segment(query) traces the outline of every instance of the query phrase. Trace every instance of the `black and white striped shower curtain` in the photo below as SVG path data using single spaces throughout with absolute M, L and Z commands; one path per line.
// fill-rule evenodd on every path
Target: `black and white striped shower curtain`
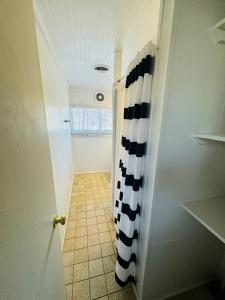
M 145 159 L 148 120 L 149 118 L 151 105 L 150 101 L 152 78 L 154 63 L 154 59 L 155 45 L 149 42 L 130 64 L 128 68 L 128 75 L 126 79 L 124 118 L 121 153 L 120 168 L 120 173 L 117 184 L 117 194 L 115 204 L 114 212 L 116 227 L 116 244 L 117 252 L 116 271 L 115 276 L 118 283 L 123 286 L 130 282 L 135 282 L 135 278 L 137 258 L 137 246 L 139 234 L 139 222 L 141 207 L 141 192 L 143 184 L 143 179 Z

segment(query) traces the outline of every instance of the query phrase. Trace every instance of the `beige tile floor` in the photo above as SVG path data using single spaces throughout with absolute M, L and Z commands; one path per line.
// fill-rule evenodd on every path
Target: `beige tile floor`
M 88 300 L 92 299 L 111 300 L 136 300 L 131 286 L 123 289 L 117 284 L 114 278 L 115 258 L 115 230 L 112 218 L 110 182 L 110 173 L 92 173 L 90 174 L 79 174 L 74 177 L 73 189 L 69 211 L 64 244 L 64 267 L 67 296 L 67 300 Z

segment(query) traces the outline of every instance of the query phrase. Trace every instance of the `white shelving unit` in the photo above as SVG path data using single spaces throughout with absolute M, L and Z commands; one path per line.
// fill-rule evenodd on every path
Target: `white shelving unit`
M 225 142 L 225 133 L 207 133 L 209 134 L 195 133 L 197 134 L 193 134 L 192 136 L 197 139 L 201 144 L 203 139 L 206 142 L 204 143 L 215 142 Z
M 187 202 L 182 205 L 185 210 L 197 220 L 213 234 L 225 244 L 225 197 L 217 197 L 219 198 L 214 198 L 201 200 L 199 201 Z
M 221 197 L 201 200 L 199 201 L 187 202 L 182 205 L 185 210 L 205 227 L 221 241 L 225 244 L 225 197 Z M 196 133 L 192 135 L 198 142 L 200 144 L 205 144 L 219 142 L 225 142 L 225 133 L 219 132 L 221 133 Z M 215 42 L 221 44 L 225 44 L 225 18 L 216 23 L 211 29 L 212 36 Z

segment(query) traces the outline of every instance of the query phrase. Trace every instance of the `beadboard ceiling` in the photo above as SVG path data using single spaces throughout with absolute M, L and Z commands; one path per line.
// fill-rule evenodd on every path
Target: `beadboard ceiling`
M 114 49 L 122 49 L 123 53 L 123 74 L 127 65 L 134 56 L 138 50 L 142 48 L 147 41 L 151 40 L 156 41 L 159 13 L 160 0 L 35 0 L 43 19 L 55 53 L 61 65 L 70 86 L 111 87 L 113 80 L 114 54 Z M 102 64 L 110 65 L 111 71 L 106 74 L 99 74 L 91 68 L 96 64 Z

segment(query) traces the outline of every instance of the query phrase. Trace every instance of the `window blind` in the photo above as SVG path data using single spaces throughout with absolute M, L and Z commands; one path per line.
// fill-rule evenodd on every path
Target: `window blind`
M 72 133 L 77 134 L 110 134 L 112 131 L 112 111 L 113 110 L 104 108 L 105 109 L 93 108 L 72 107 L 71 110 L 71 127 Z

